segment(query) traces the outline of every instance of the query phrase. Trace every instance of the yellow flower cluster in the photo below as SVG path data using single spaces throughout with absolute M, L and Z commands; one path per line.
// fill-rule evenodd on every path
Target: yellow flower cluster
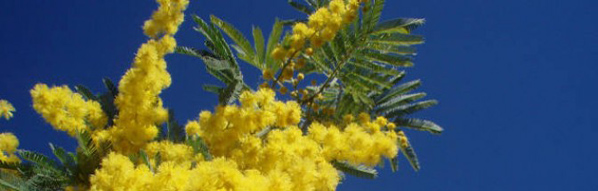
M 165 162 L 170 161 L 180 164 L 191 162 L 193 161 L 194 157 L 193 149 L 189 146 L 185 144 L 176 144 L 169 141 L 162 141 L 158 142 L 151 142 L 145 146 L 144 150 L 148 156 L 153 159 L 159 152 L 161 161 Z
M 107 117 L 102 110 L 101 106 L 98 102 L 91 100 L 84 100 L 80 94 L 72 92 L 71 89 L 66 86 L 61 86 L 49 87 L 45 84 L 36 84 L 30 92 L 33 99 L 33 108 L 49 123 L 57 130 L 66 131 L 71 136 L 75 136 L 78 131 L 90 131 L 86 123 L 88 121 L 96 128 L 102 128 L 106 125 Z
M 101 164 L 102 168 L 96 171 L 96 173 L 90 177 L 91 186 L 90 191 L 101 191 L 99 190 L 107 191 L 128 190 L 132 191 L 139 190 L 153 190 L 148 187 L 152 177 L 152 173 L 147 166 L 140 165 L 140 166 L 136 168 L 129 158 L 123 155 L 112 153 L 103 159 Z
M 235 162 L 222 158 L 217 158 L 211 161 L 207 161 L 199 162 L 194 169 L 189 166 L 182 165 L 172 162 L 165 162 L 160 165 L 154 174 L 146 165 L 141 165 L 135 166 L 126 156 L 119 154 L 111 153 L 101 162 L 102 168 L 93 175 L 90 180 L 92 185 L 89 191 L 114 191 L 118 190 L 139 191 L 151 190 L 160 191 L 200 191 L 231 190 L 256 191 L 272 191 L 291 190 L 294 183 L 290 177 L 280 174 L 273 173 L 268 175 L 263 174 L 257 170 L 239 170 Z
M 241 105 L 218 106 L 214 113 L 206 111 L 201 112 L 198 120 L 189 122 L 186 126 L 187 135 L 191 138 L 202 136 L 215 159 L 205 162 L 200 154 L 194 155 L 191 147 L 166 141 L 154 142 L 145 145 L 144 149 L 150 158 L 150 164 L 154 164 L 156 154 L 160 153 L 162 163 L 153 171 L 147 166 L 137 160 L 137 166 L 122 154 L 113 153 L 103 160 L 102 166 L 91 178 L 91 190 L 215 190 L 263 190 L 280 191 L 335 190 L 340 180 L 337 170 L 332 166 L 331 161 L 346 161 L 352 164 L 374 166 L 380 162 L 381 157 L 394 157 L 397 153 L 397 132 L 382 130 L 392 124 L 385 118 L 381 117 L 371 120 L 369 115 L 361 114 L 354 123 L 352 117 L 345 117 L 351 120 L 341 127 L 314 122 L 309 128 L 309 132 L 306 136 L 297 126 L 301 117 L 301 107 L 293 101 L 283 102 L 275 100 L 275 93 L 270 89 L 265 88 L 253 93 L 244 91 L 239 98 Z
M 317 123 L 312 124 L 309 129 L 309 136 L 318 143 L 322 145 L 324 157 L 328 160 L 346 161 L 352 164 L 358 165 L 361 164 L 369 166 L 374 166 L 380 163 L 382 156 L 389 158 L 393 157 L 398 153 L 398 148 L 396 144 L 397 140 L 397 135 L 393 130 L 385 132 L 380 130 L 383 126 L 375 122 L 367 122 L 362 124 L 356 123 L 350 123 L 342 130 L 334 125 L 325 126 L 321 124 Z
M 152 37 L 156 37 L 161 34 L 170 35 L 174 35 L 177 31 L 179 26 L 184 20 L 184 15 L 181 11 L 185 10 L 189 2 L 188 0 L 157 0 L 160 6 L 152 15 L 152 19 L 145 22 L 143 27 L 144 33 L 148 36 Z
M 16 136 L 11 133 L 0 133 L 0 161 L 5 162 L 11 163 L 14 162 L 20 162 L 20 159 L 14 154 L 16 150 L 19 145 L 19 141 Z
M 301 109 L 298 103 L 291 101 L 285 103 L 274 100 L 275 93 L 270 89 L 264 88 L 254 93 L 246 91 L 242 93 L 239 98 L 241 106 L 217 106 L 215 113 L 204 111 L 200 113 L 199 120 L 199 126 L 201 130 L 195 130 L 202 133 L 198 135 L 203 137 L 209 145 L 213 155 L 222 156 L 226 155 L 226 151 L 231 151 L 234 146 L 246 135 L 260 131 L 269 126 L 284 127 L 295 125 L 300 122 L 301 114 Z M 221 140 L 227 140 L 225 143 Z
M 188 3 L 188 0 L 158 0 L 160 7 L 144 25 L 144 31 L 151 39 L 140 47 L 134 60 L 132 68 L 128 70 L 119 83 L 119 94 L 115 100 L 115 104 L 119 110 L 118 116 L 114 122 L 116 124 L 105 132 L 100 132 L 98 137 L 102 137 L 107 139 L 112 142 L 114 149 L 120 152 L 127 153 L 137 152 L 141 148 L 149 141 L 158 135 L 158 129 L 156 125 L 165 122 L 168 117 L 168 111 L 162 106 L 162 102 L 159 96 L 162 90 L 170 86 L 171 80 L 170 76 L 166 69 L 165 55 L 173 52 L 176 45 L 176 41 L 173 36 L 184 17 L 183 12 Z
M 359 7 L 361 2 L 367 2 L 364 0 L 350 0 L 345 3 L 345 0 L 332 0 L 327 7 L 323 7 L 316 10 L 313 14 L 309 16 L 307 24 L 303 23 L 298 23 L 293 26 L 292 33 L 288 40 L 289 40 L 290 47 L 284 47 L 280 46 L 274 49 L 272 53 L 273 58 L 278 59 L 284 59 L 286 56 L 291 58 L 297 56 L 297 51 L 303 50 L 306 41 L 309 40 L 311 47 L 316 48 L 333 39 L 338 31 L 342 28 L 342 26 L 351 22 L 357 17 Z
M 7 121 L 8 120 L 13 117 L 13 113 L 11 113 L 15 111 L 15 109 L 11 103 L 6 100 L 2 99 L 1 101 L 0 99 L 0 117 L 4 117 Z

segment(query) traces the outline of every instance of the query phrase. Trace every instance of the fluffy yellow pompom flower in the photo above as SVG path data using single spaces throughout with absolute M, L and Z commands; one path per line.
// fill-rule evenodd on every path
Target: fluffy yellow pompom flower
M 0 99 L 0 116 L 6 118 L 4 119 L 8 120 L 13 117 L 13 113 L 11 113 L 15 111 L 15 109 L 11 103 L 6 100 L 2 99 L 1 101 Z
M 185 128 L 187 136 L 201 135 L 200 131 L 201 132 L 199 123 L 196 121 L 190 121 L 186 124 Z
M 16 150 L 19 145 L 19 141 L 15 135 L 11 133 L 0 133 L 0 161 L 5 162 L 11 163 L 12 162 L 20 162 L 20 159 L 14 154 Z
M 164 162 L 168 161 L 172 161 L 177 163 L 182 164 L 186 162 L 192 162 L 194 155 L 192 148 L 190 146 L 183 144 L 177 144 L 167 141 L 159 141 L 161 142 L 154 141 L 146 145 L 144 149 L 148 156 L 153 159 L 154 155 L 155 157 L 157 153 L 160 153 L 161 159 Z
M 147 190 L 150 182 L 152 181 L 153 175 L 147 166 L 142 166 L 135 168 L 134 164 L 130 161 L 129 157 L 115 153 L 111 153 L 103 159 L 101 163 L 101 168 L 97 170 L 90 178 L 91 186 L 90 191 L 108 191 L 123 190 L 138 191 Z
M 156 0 L 161 6 L 152 14 L 152 19 L 145 22 L 143 27 L 145 34 L 151 37 L 155 37 L 161 34 L 169 35 L 173 35 L 178 31 L 178 26 L 183 22 L 184 18 L 182 11 L 185 10 L 189 2 L 188 0 Z
M 84 100 L 80 94 L 72 92 L 67 86 L 48 87 L 46 84 L 36 84 L 30 92 L 33 99 L 33 108 L 49 123 L 58 130 L 65 131 L 71 136 L 75 136 L 78 131 L 88 131 L 90 130 L 86 124 L 87 120 L 96 128 L 101 128 L 107 123 L 107 117 L 103 112 L 99 103 L 92 100 Z
M 156 125 L 166 121 L 168 117 L 168 111 L 162 106 L 162 102 L 159 96 L 162 90 L 170 86 L 171 80 L 170 76 L 166 69 L 165 55 L 173 52 L 176 45 L 176 41 L 173 36 L 176 32 L 179 25 L 182 23 L 184 16 L 183 12 L 188 4 L 188 0 L 157 0 L 160 6 L 154 13 L 151 19 L 145 22 L 144 27 L 145 34 L 152 38 L 144 44 L 138 50 L 131 69 L 128 70 L 119 83 L 119 93 L 114 101 L 119 110 L 119 114 L 114 123 L 115 125 L 108 130 L 114 149 L 120 152 L 127 153 L 136 152 L 149 141 L 158 135 L 158 129 Z
M 313 123 L 309 129 L 309 137 L 323 146 L 324 157 L 328 160 L 332 160 L 345 161 L 357 165 L 363 164 L 369 166 L 376 166 L 380 161 L 382 156 L 389 158 L 393 157 L 398 153 L 398 148 L 396 144 L 397 136 L 393 132 L 369 131 L 370 127 L 365 126 L 355 123 L 350 123 L 342 130 L 333 125 L 327 127 L 319 123 Z M 381 127 L 375 122 L 365 122 L 379 129 Z

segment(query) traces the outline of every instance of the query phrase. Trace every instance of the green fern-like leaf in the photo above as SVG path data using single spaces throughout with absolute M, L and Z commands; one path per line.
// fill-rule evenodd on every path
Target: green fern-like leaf
M 289 0 L 288 3 L 294 8 L 299 11 L 304 13 L 308 15 L 312 14 L 315 11 L 312 8 L 307 5 L 302 4 L 298 2 L 291 0 Z
M 408 34 L 409 33 L 420 26 L 421 26 L 425 23 L 425 19 L 407 18 L 395 18 L 397 19 L 393 19 L 385 21 L 380 23 L 374 28 L 372 33 L 395 33 L 395 32 Z
M 259 27 L 254 26 L 252 30 L 252 31 L 255 47 L 256 56 L 253 60 L 253 65 L 257 67 L 262 70 L 266 69 L 265 62 L 265 56 L 266 58 L 265 51 L 265 42 L 262 31 Z
M 440 134 L 443 132 L 443 128 L 438 125 L 432 121 L 420 119 L 416 119 L 410 118 L 412 119 L 401 118 L 399 118 L 394 120 L 394 122 L 397 126 L 410 128 L 413 129 L 423 131 L 428 131 L 434 134 Z
M 431 107 L 438 104 L 438 101 L 434 100 L 427 100 L 425 101 L 417 102 L 417 103 L 401 105 L 387 110 L 384 115 L 388 118 L 400 117 Z
M 360 165 L 360 166 L 353 165 L 345 162 L 333 161 L 332 163 L 335 168 L 345 173 L 352 175 L 356 177 L 369 179 L 373 179 L 377 178 L 378 174 L 378 173 L 375 169 Z
M 420 164 L 414 149 L 413 148 L 410 142 L 409 143 L 408 139 L 406 145 L 402 145 L 401 143 L 396 143 L 398 144 L 401 151 L 405 156 L 408 160 L 410 164 L 415 171 L 419 171 L 421 168 Z
M 237 29 L 231 24 L 224 21 L 213 15 L 210 16 L 212 24 L 219 27 L 223 31 L 237 44 L 239 48 L 237 48 L 239 58 L 249 63 L 250 63 L 259 68 L 259 66 L 252 62 L 256 54 L 247 38 Z

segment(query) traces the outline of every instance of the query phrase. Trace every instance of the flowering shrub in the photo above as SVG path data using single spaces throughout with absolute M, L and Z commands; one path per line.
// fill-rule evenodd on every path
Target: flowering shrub
M 392 169 L 396 170 L 398 152 L 404 153 L 414 169 L 419 170 L 419 162 L 405 134 L 405 128 L 441 133 L 442 129 L 431 121 L 409 118 L 405 116 L 436 104 L 434 100 L 414 102 L 424 97 L 426 93 L 408 93 L 420 85 L 419 81 L 398 84 L 404 75 L 398 68 L 412 65 L 411 60 L 416 51 L 409 45 L 423 43 L 422 37 L 409 33 L 424 22 L 420 19 L 396 19 L 378 23 L 384 1 L 353 0 L 307 1 L 307 5 L 291 1 L 292 6 L 309 15 L 307 20 L 276 21 L 266 44 L 260 28 L 253 29 L 255 47 L 233 26 L 214 16 L 207 22 L 196 16 L 197 30 L 205 36 L 207 51 L 178 45 L 174 36 L 184 19 L 183 13 L 189 0 L 157 0 L 160 6 L 143 26 L 144 32 L 149 38 L 138 50 L 131 67 L 116 86 L 108 78 L 104 81 L 108 91 L 102 94 L 94 94 L 83 86 L 77 86 L 74 91 L 67 86 L 50 87 L 44 84 L 37 84 L 31 91 L 34 109 L 57 130 L 64 131 L 79 141 L 76 153 L 70 153 L 59 147 L 50 145 L 58 161 L 32 151 L 18 150 L 18 139 L 10 133 L 0 134 L 0 187 L 11 190 L 271 190 L 335 190 L 344 173 L 365 178 L 377 177 L 374 167 L 388 159 Z M 174 52 L 202 59 L 209 73 L 223 82 L 225 87 L 207 85 L 203 88 L 219 95 L 219 103 L 214 110 L 202 111 L 196 119 L 189 120 L 186 125 L 179 125 L 170 109 L 163 108 L 160 92 L 171 85 L 171 80 L 164 56 Z M 264 83 L 254 90 L 244 82 L 236 57 L 262 70 Z M 7 120 L 15 109 L 3 99 L 0 103 L 0 112 Z M 309 86 L 302 83 L 311 74 L 325 74 L 326 80 L 319 84 L 313 79 Z M 235 44 L 231 46 L 224 40 L 223 31 Z M 290 26 L 290 32 L 283 36 L 284 26 Z

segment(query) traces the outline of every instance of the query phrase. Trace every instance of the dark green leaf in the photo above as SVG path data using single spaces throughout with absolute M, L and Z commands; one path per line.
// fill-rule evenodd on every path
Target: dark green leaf
M 96 100 L 98 99 L 89 89 L 84 86 L 80 85 L 76 85 L 75 88 L 77 92 L 78 93 L 82 95 L 86 100 Z
M 408 160 L 410 164 L 415 171 L 419 171 L 421 167 L 415 151 L 408 140 L 406 140 L 406 145 L 401 144 L 399 139 L 399 143 L 398 144 L 401 151 L 406 157 Z
M 375 169 L 367 167 L 362 165 L 358 166 L 350 164 L 345 162 L 333 161 L 332 164 L 335 168 L 345 173 L 361 178 L 373 179 L 377 178 L 378 173 Z
M 103 82 L 106 88 L 109 92 L 114 99 L 118 94 L 118 89 L 114 84 L 109 78 L 103 78 Z
M 388 101 L 388 99 L 395 97 L 401 94 L 403 94 L 412 90 L 415 89 L 421 85 L 421 81 L 419 80 L 415 80 L 400 85 L 393 88 L 383 94 L 380 98 L 376 99 L 376 103 L 382 103 Z
M 362 51 L 360 54 L 364 56 L 369 59 L 394 66 L 409 67 L 413 66 L 412 58 L 405 56 L 390 54 L 385 54 L 375 51 L 369 51 L 365 50 L 367 51 Z
M 368 43 L 367 47 L 372 50 L 378 51 L 383 54 L 394 53 L 392 54 L 416 56 L 416 48 L 408 46 L 409 45 L 398 45 L 379 43 Z
M 233 103 L 237 98 L 241 92 L 241 91 L 243 88 L 243 83 L 238 81 L 236 81 L 231 84 L 228 85 L 222 92 L 219 96 L 219 103 L 222 105 L 229 105 Z
M 379 33 L 381 34 L 370 35 L 368 39 L 368 43 L 369 42 L 394 45 L 409 45 L 420 44 L 424 43 L 424 40 L 423 36 L 417 35 L 413 35 L 397 33 Z
M 17 152 L 19 156 L 23 159 L 31 162 L 37 165 L 39 166 L 37 167 L 43 168 L 49 170 L 53 172 L 60 172 L 60 171 L 54 161 L 42 154 L 30 151 L 22 150 L 18 150 Z
M 383 65 L 364 59 L 358 59 L 351 61 L 347 62 L 348 64 L 349 65 L 375 73 L 379 73 L 391 75 L 398 75 L 399 73 L 400 72 L 395 69 L 386 67 Z
M 278 69 L 278 65 L 275 62 L 271 55 L 272 52 L 278 43 L 281 37 L 283 29 L 283 25 L 277 18 L 272 28 L 272 30 L 269 36 L 265 54 L 266 58 L 266 67 L 272 69 L 272 71 L 276 71 Z
M 210 153 L 207 145 L 202 138 L 197 136 L 192 136 L 194 137 L 189 137 L 187 140 L 187 145 L 191 146 L 196 154 L 199 153 L 201 153 L 206 161 L 208 161 L 212 160 L 212 156 Z
M 255 50 L 257 55 L 254 60 L 255 63 L 252 65 L 256 66 L 260 66 L 258 68 L 262 70 L 266 68 L 265 63 L 265 43 L 262 31 L 259 27 L 253 27 L 252 33 L 254 38 Z
M 428 108 L 432 106 L 437 105 L 438 102 L 435 100 L 425 100 L 427 101 L 423 101 L 412 104 L 409 104 L 398 106 L 394 108 L 388 109 L 385 115 L 387 118 L 400 117 Z
M 443 132 L 443 128 L 433 122 L 428 120 L 418 119 L 412 119 L 414 118 L 408 119 L 403 118 L 399 118 L 394 120 L 394 122 L 397 126 L 402 127 L 406 127 L 417 130 L 424 131 L 428 131 L 435 134 L 440 134 Z
M 315 11 L 310 7 L 308 6 L 297 2 L 292 0 L 289 0 L 288 2 L 291 6 L 297 10 L 302 12 L 308 15 L 312 14 Z
M 152 163 L 151 165 L 150 159 L 147 154 L 144 150 L 140 150 L 138 154 L 139 154 L 139 156 L 142 160 L 142 162 L 151 170 L 149 171 L 155 172 L 155 168 L 154 170 Z
M 242 33 L 229 23 L 226 22 L 220 19 L 213 15 L 210 16 L 210 17 L 213 24 L 217 26 L 221 29 L 240 47 L 239 58 L 241 58 L 246 61 L 251 63 L 251 62 L 255 56 L 255 53 L 252 48 L 250 43 L 245 37 Z M 259 68 L 259 65 L 255 65 L 255 66 Z
M 178 143 L 183 141 L 185 136 L 185 131 L 183 126 L 179 125 L 174 116 L 174 110 L 169 108 L 168 113 L 167 130 L 167 134 L 168 140 L 172 141 L 170 142 Z
M 394 97 L 382 103 L 379 103 L 376 110 L 381 113 L 386 113 L 389 109 L 397 107 L 414 101 L 422 98 L 426 96 L 426 93 L 417 93 L 413 94 L 401 94 Z
M 223 90 L 225 88 L 223 88 L 219 86 L 209 84 L 206 84 L 202 85 L 202 88 L 206 91 L 211 92 L 216 94 L 220 94 Z
M 8 169 L 15 170 L 21 167 L 21 164 L 16 162 L 10 162 L 0 161 L 0 168 L 4 169 Z
M 389 164 L 390 162 L 392 172 L 394 172 L 398 171 L 399 166 L 398 163 L 398 156 L 396 156 L 394 157 L 389 160 Z
M 387 33 L 394 32 L 405 33 L 409 33 L 413 30 L 422 25 L 425 23 L 425 19 L 405 18 L 398 18 L 390 20 L 379 23 L 373 30 L 373 33 Z

